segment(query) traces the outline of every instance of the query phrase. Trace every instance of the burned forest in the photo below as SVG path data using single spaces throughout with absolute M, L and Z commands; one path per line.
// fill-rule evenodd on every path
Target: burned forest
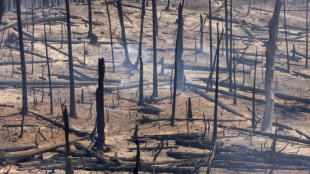
M 0 0 L 0 173 L 82 173 L 208 173 L 234 173 L 305 174 L 310 172 L 310 82 L 309 53 L 309 0 L 37 0 Z

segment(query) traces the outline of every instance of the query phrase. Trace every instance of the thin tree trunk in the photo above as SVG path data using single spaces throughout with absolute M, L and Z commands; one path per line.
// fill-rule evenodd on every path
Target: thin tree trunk
M 308 15 L 309 7 L 309 0 L 306 0 L 306 59 L 305 68 L 308 68 L 308 37 L 309 23 Z
M 210 69 L 211 71 L 212 62 L 213 50 L 212 35 L 212 7 L 211 0 L 209 0 L 209 29 L 210 45 Z
M 18 25 L 19 40 L 20 52 L 21 63 L 22 75 L 22 82 L 23 100 L 23 104 L 21 113 L 25 115 L 28 115 L 28 110 L 27 95 L 26 70 L 25 59 L 24 50 L 23 37 L 22 24 L 21 17 L 20 0 L 16 0 L 16 6 Z
M 256 127 L 255 126 L 255 91 L 256 87 L 255 89 L 256 83 L 256 78 L 257 62 L 257 47 L 256 49 L 256 53 L 255 62 L 254 77 L 253 90 L 252 97 L 253 95 L 252 108 L 252 128 Z
M 233 79 L 234 83 L 234 99 L 233 104 L 236 105 L 237 105 L 237 95 L 236 80 L 236 67 L 235 60 L 235 56 L 232 57 L 233 63 L 233 71 L 234 81 Z M 234 42 L 233 48 L 235 48 L 235 44 Z
M 89 39 L 92 35 L 92 9 L 91 0 L 88 0 L 88 10 L 89 22 L 89 26 L 88 37 Z
M 157 15 L 156 4 L 156 0 L 152 0 L 152 8 L 153 18 L 152 16 L 153 22 L 153 92 L 152 96 L 154 97 L 158 97 L 158 91 L 157 74 L 157 39 L 156 41 L 157 33 Z
M 199 51 L 200 53 L 204 53 L 203 42 L 203 36 L 204 22 L 202 15 L 200 13 L 200 25 L 201 23 L 200 30 L 200 47 Z
M 179 47 L 180 45 L 178 44 L 180 39 L 180 34 L 181 34 L 183 18 L 182 14 L 183 10 L 183 4 L 180 3 L 179 5 L 178 12 L 178 26 L 176 42 L 175 57 L 175 64 L 174 81 L 174 87 L 173 96 L 172 111 L 171 122 L 171 126 L 174 126 L 175 113 L 176 99 L 177 86 L 178 68 L 178 59 Z M 183 2 L 184 4 L 184 1 Z
M 96 100 L 97 118 L 96 122 L 97 124 L 97 128 L 98 136 L 96 141 L 97 149 L 98 151 L 102 151 L 105 144 L 105 135 L 104 131 L 105 127 L 104 116 L 104 91 L 103 84 L 104 80 L 105 66 L 104 59 L 99 59 L 98 66 L 99 75 L 98 82 L 98 87 L 96 91 Z
M 67 108 L 66 105 L 63 111 L 64 126 L 65 134 L 65 138 L 66 146 L 65 144 L 66 154 L 66 174 L 73 174 L 74 172 L 72 163 L 71 158 L 72 158 L 71 154 L 69 138 L 69 120 L 68 115 Z
M 2 18 L 4 14 L 5 8 L 5 2 L 7 1 L 3 0 L 0 2 L 0 24 L 2 24 Z
M 68 44 L 69 62 L 69 66 L 70 84 L 70 111 L 69 115 L 74 118 L 76 118 L 76 114 L 75 99 L 74 79 L 73 64 L 72 48 L 71 37 L 71 30 L 70 13 L 69 0 L 65 0 L 66 4 L 67 22 L 67 26 Z
M 111 44 L 110 42 L 111 47 L 112 57 L 113 73 L 115 72 L 115 68 L 114 57 L 113 40 L 112 33 L 111 18 L 110 17 L 109 6 L 106 0 L 105 0 L 107 11 L 109 23 L 110 38 L 110 40 Z
M 274 71 L 275 55 L 277 47 L 276 45 L 278 29 L 278 25 L 280 12 L 282 4 L 281 0 L 276 0 L 274 13 L 268 24 L 269 28 L 269 39 L 266 43 L 266 64 L 265 89 L 266 93 L 265 95 L 266 99 L 264 115 L 262 124 L 261 131 L 271 131 L 272 127 L 272 120 L 274 109 Z
M 34 67 L 33 62 L 33 58 L 34 44 L 34 24 L 35 26 L 34 21 L 34 5 L 36 0 L 33 0 L 32 7 L 32 31 L 31 46 L 31 50 L 32 54 L 31 55 L 32 63 L 32 67 L 31 74 L 33 74 Z
M 46 31 L 45 22 L 44 25 L 44 32 L 45 40 L 46 56 L 47 66 L 48 72 L 49 88 L 50 104 L 50 114 L 53 114 L 53 100 L 52 89 L 52 85 L 50 71 L 49 61 L 48 52 L 47 40 Z
M 120 21 L 121 30 L 122 38 L 122 45 L 124 49 L 125 53 L 125 62 L 124 60 L 123 64 L 125 67 L 129 67 L 129 68 L 133 66 L 130 60 L 128 51 L 126 35 L 124 24 L 123 15 L 122 4 L 122 0 L 117 0 L 117 5 L 118 13 Z
M 142 44 L 143 32 L 143 28 L 145 12 L 145 0 L 142 0 L 142 5 L 141 22 L 140 32 L 139 47 L 139 51 L 138 55 L 140 60 L 140 71 L 139 88 L 139 106 L 143 105 L 144 101 L 143 100 L 143 69 L 142 52 Z
M 229 62 L 229 80 L 230 86 L 229 91 L 232 92 L 232 0 L 230 0 L 230 54 L 229 59 L 230 57 Z
M 287 61 L 287 70 L 289 74 L 290 72 L 290 63 L 289 54 L 288 45 L 287 30 L 286 15 L 286 1 L 284 0 L 283 3 L 284 19 L 285 34 L 286 44 L 286 51 L 287 55 L 286 53 Z
M 229 65 L 230 65 L 229 60 L 229 53 L 228 36 L 229 38 L 228 34 L 229 30 L 228 29 L 228 9 L 227 5 L 228 7 L 227 2 L 228 4 L 227 0 L 225 0 L 225 41 L 226 57 L 226 62 L 227 70 L 230 70 Z M 229 73 L 230 75 L 230 72 Z

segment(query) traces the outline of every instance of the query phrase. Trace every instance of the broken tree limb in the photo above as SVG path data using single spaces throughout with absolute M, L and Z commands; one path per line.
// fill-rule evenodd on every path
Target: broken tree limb
M 36 145 L 29 145 L 27 146 L 12 147 L 4 148 L 0 148 L 0 151 L 8 152 L 12 152 L 23 151 L 33 149 L 39 147 Z
M 30 114 L 34 115 L 34 116 L 42 119 L 49 122 L 54 125 L 58 127 L 64 128 L 64 125 L 60 123 L 54 121 L 50 119 L 39 114 L 37 114 L 33 112 L 29 111 Z M 75 135 L 82 137 L 91 135 L 90 134 L 90 133 L 77 130 L 73 128 L 69 128 L 69 132 L 72 133 L 77 134 Z
M 243 117 L 245 115 L 241 113 L 227 105 L 219 101 L 218 102 L 219 106 L 224 109 L 227 110 L 227 111 L 239 116 Z M 214 98 L 202 91 L 192 88 L 190 88 L 190 90 L 199 95 L 212 102 L 214 102 Z

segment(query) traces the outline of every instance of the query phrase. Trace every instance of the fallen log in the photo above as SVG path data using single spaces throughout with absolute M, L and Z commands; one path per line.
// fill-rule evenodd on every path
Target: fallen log
M 98 162 L 108 167 L 111 166 L 116 166 L 120 165 L 117 159 L 113 159 L 113 161 L 108 158 L 110 157 L 105 156 L 105 157 L 90 149 L 84 146 L 83 144 L 79 143 L 75 143 L 75 145 L 78 149 L 82 149 L 84 150 L 90 155 L 94 157 L 98 160 Z
M 145 151 L 151 151 L 156 149 L 158 147 L 140 147 L 139 149 Z M 172 149 L 179 148 L 179 146 L 166 146 L 162 147 L 162 149 Z M 137 149 L 138 148 L 126 148 L 129 149 L 131 151 L 136 151 Z
M 229 106 L 219 101 L 218 102 L 219 106 L 224 109 L 227 110 L 227 111 L 239 116 L 244 117 L 244 114 L 241 113 L 233 108 L 232 108 Z M 199 95 L 212 102 L 214 102 L 214 97 L 212 97 L 204 92 L 198 90 L 194 88 L 190 88 L 190 90 Z
M 63 147 L 67 144 L 65 143 L 61 143 L 54 145 L 39 149 L 34 149 L 29 151 L 17 152 L 12 152 L 4 154 L 3 159 L 6 163 L 7 164 L 13 164 L 17 162 L 26 160 L 33 156 L 41 154 L 47 152 L 51 151 L 58 148 Z M 75 142 L 87 139 L 89 137 L 83 137 L 73 140 L 71 140 L 70 143 L 71 144 Z
M 142 117 L 142 118 L 137 121 L 141 124 L 156 122 L 161 121 L 171 121 L 171 119 L 167 119 L 163 118 L 159 119 L 152 119 L 145 116 Z M 180 119 L 176 118 L 175 121 L 197 121 L 212 122 L 215 120 L 213 119 L 202 119 L 196 118 Z M 236 122 L 249 121 L 247 120 L 237 119 L 233 120 L 235 119 L 226 119 L 228 120 L 222 119 L 224 120 L 216 120 L 219 122 Z
M 36 145 L 29 145 L 27 146 L 12 147 L 4 148 L 0 148 L 0 151 L 8 152 L 12 152 L 23 151 L 33 149 L 39 147 Z
M 34 115 L 34 116 L 42 119 L 49 122 L 54 125 L 61 128 L 64 128 L 64 125 L 60 123 L 54 121 L 50 119 L 39 114 L 37 114 L 33 112 L 29 111 L 30 114 Z M 90 136 L 90 133 L 77 130 L 73 128 L 69 128 L 69 132 L 72 133 L 76 134 L 78 136 L 82 137 L 86 136 Z
M 6 127 L 10 128 L 15 127 L 21 127 L 21 125 L 19 124 L 11 124 L 9 125 L 2 125 L 2 127 Z M 24 124 L 23 127 L 37 127 L 40 125 L 38 125 Z
M 196 140 L 192 141 L 188 140 L 175 140 L 175 144 L 181 146 L 189 147 L 193 148 L 204 149 L 209 149 L 209 150 L 213 149 L 214 144 L 210 141 L 202 140 Z
M 223 125 L 219 125 L 219 127 L 225 128 L 229 128 L 230 129 L 244 132 L 253 133 L 259 135 L 265 136 L 270 138 L 274 138 L 274 134 L 272 133 L 263 132 L 250 130 L 248 129 L 236 127 L 228 127 Z M 310 141 L 308 140 L 301 139 L 297 137 L 282 135 L 278 134 L 276 138 L 279 139 L 287 141 L 290 141 L 300 143 L 306 144 L 310 145 Z

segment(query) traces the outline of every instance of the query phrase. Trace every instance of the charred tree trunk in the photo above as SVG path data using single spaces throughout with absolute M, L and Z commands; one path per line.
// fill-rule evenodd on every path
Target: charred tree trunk
M 232 0 L 230 0 L 230 54 L 229 59 L 230 57 L 229 62 L 229 82 L 230 86 L 229 91 L 232 92 Z
M 203 36 L 204 22 L 202 15 L 200 13 L 200 25 L 201 23 L 200 28 L 200 46 L 199 53 L 204 53 L 203 42 Z
M 167 5 L 165 9 L 167 11 L 171 10 L 170 9 L 170 0 L 167 1 Z
M 285 36 L 286 44 L 286 49 L 287 65 L 287 70 L 289 74 L 290 72 L 290 63 L 289 54 L 288 45 L 287 30 L 286 15 L 286 1 L 284 0 L 283 3 L 284 19 Z
M 152 0 L 152 8 L 153 18 L 152 16 L 153 22 L 153 92 L 152 96 L 154 97 L 158 97 L 158 90 L 157 73 L 157 39 L 156 41 L 157 33 L 157 13 L 156 4 L 156 0 Z
M 143 100 L 143 69 L 142 52 L 142 44 L 143 32 L 143 28 L 145 12 L 145 0 L 142 0 L 142 5 L 141 22 L 140 32 L 139 47 L 139 51 L 138 56 L 140 57 L 138 57 L 140 61 L 140 71 L 139 88 L 139 106 L 143 105 L 144 101 Z
M 193 117 L 191 104 L 191 100 L 192 99 L 188 98 L 188 109 L 187 118 L 192 119 Z
M 233 68 L 234 66 L 233 71 L 234 80 L 233 78 L 234 84 L 234 99 L 233 104 L 236 105 L 237 105 L 237 95 L 236 80 L 236 69 L 235 56 L 232 57 L 233 63 Z
M 181 3 L 179 4 L 178 13 L 178 26 L 176 42 L 175 57 L 175 65 L 174 82 L 173 99 L 172 108 L 171 125 L 172 126 L 174 126 L 175 116 L 176 96 L 177 88 L 178 68 L 178 59 L 179 47 L 180 45 L 178 44 L 180 39 L 180 34 L 181 34 L 183 18 L 182 14 L 183 8 L 183 4 Z M 183 2 L 184 4 L 184 1 Z
M 19 37 L 20 55 L 21 60 L 22 78 L 22 82 L 23 100 L 23 104 L 21 113 L 24 115 L 28 115 L 28 111 L 27 94 L 27 87 L 26 72 L 25 57 L 24 52 L 23 35 L 22 27 L 21 14 L 20 4 L 20 0 L 16 0 L 16 9 L 17 13 L 18 29 Z
M 271 131 L 272 127 L 272 120 L 274 109 L 274 71 L 275 55 L 277 47 L 276 45 L 278 30 L 279 17 L 282 4 L 281 0 L 276 0 L 274 13 L 268 24 L 269 28 L 269 39 L 266 43 L 266 68 L 265 85 L 265 89 L 266 93 L 265 96 L 266 98 L 265 107 L 261 131 Z
M 218 103 L 218 94 L 219 78 L 219 50 L 218 48 L 216 54 L 217 56 L 215 57 L 217 57 L 215 61 L 216 61 L 216 83 L 215 100 L 214 117 L 214 122 L 213 131 L 212 142 L 214 142 L 215 143 L 217 139 L 217 119 Z M 219 49 L 220 39 L 219 37 L 219 33 L 218 24 L 217 26 L 217 42 L 218 44 L 217 45 Z
M 309 35 L 308 37 L 309 33 L 308 35 L 309 25 L 308 13 L 309 9 L 309 0 L 306 0 L 306 59 L 305 68 L 308 68 L 308 41 Z
M 107 11 L 109 23 L 110 38 L 111 46 L 112 58 L 113 72 L 114 74 L 115 70 L 114 55 L 113 42 L 112 32 L 111 21 L 109 9 L 109 5 L 106 0 L 105 0 Z
M 255 88 L 256 82 L 256 78 L 257 62 L 257 48 L 256 50 L 255 65 L 254 73 L 254 77 L 253 90 L 252 97 L 253 95 L 252 106 L 252 128 L 254 128 L 256 123 L 255 122 L 255 92 L 256 86 Z
M 32 31 L 31 46 L 31 50 L 32 54 L 31 55 L 32 63 L 32 67 L 31 74 L 33 74 L 34 66 L 33 65 L 34 61 L 33 63 L 33 58 L 34 44 L 34 24 L 35 26 L 34 21 L 34 8 L 35 0 L 33 0 L 32 7 Z
M 88 0 L 88 11 L 89 21 L 89 25 L 88 38 L 91 38 L 92 34 L 92 9 L 91 0 Z
M 65 0 L 66 4 L 67 22 L 67 27 L 68 43 L 68 47 L 69 61 L 69 65 L 70 83 L 70 111 L 69 115 L 74 118 L 76 118 L 76 114 L 75 99 L 74 79 L 73 64 L 72 48 L 71 37 L 71 30 L 70 13 L 69 0 Z
M 139 64 L 140 58 L 140 57 L 142 54 L 142 46 L 143 30 L 144 21 L 145 11 L 145 2 L 143 5 L 143 1 L 144 3 L 145 1 L 146 0 L 142 1 L 142 5 L 141 18 L 140 30 L 139 45 L 138 56 L 136 61 L 135 64 L 134 68 L 137 69 Z M 141 46 L 141 51 L 140 49 Z
M 5 9 L 5 2 L 7 1 L 3 0 L 0 2 L 0 24 L 2 24 L 2 19 Z
M 210 69 L 211 71 L 212 62 L 213 50 L 212 35 L 212 7 L 211 0 L 209 0 L 209 30 L 210 46 Z
M 228 39 L 229 36 L 228 35 L 229 30 L 228 29 L 228 7 L 227 2 L 228 4 L 227 0 L 225 0 L 225 42 L 226 56 L 226 60 L 227 70 L 230 70 L 229 65 L 230 65 L 229 60 L 229 51 L 228 48 L 229 50 L 228 42 L 229 44 Z M 230 72 L 229 73 L 230 75 Z M 230 87 L 231 89 L 231 86 Z
M 53 114 L 53 98 L 52 89 L 52 85 L 50 71 L 49 59 L 48 54 L 47 38 L 46 34 L 46 30 L 45 23 L 44 24 L 44 32 L 45 42 L 46 54 L 47 68 L 48 72 L 49 88 L 50 104 L 50 114 Z
M 117 0 L 117 8 L 120 21 L 121 30 L 122 38 L 122 45 L 124 49 L 125 53 L 125 61 L 123 63 L 124 66 L 127 67 L 131 68 L 133 66 L 130 60 L 127 46 L 127 42 L 125 30 L 123 16 L 122 4 L 122 0 Z
M 98 136 L 96 141 L 97 149 L 98 151 L 102 151 L 105 144 L 105 136 L 104 131 L 105 127 L 104 116 L 104 87 L 103 87 L 105 68 L 104 59 L 99 59 L 98 68 L 99 74 L 98 83 L 98 87 L 96 91 L 96 100 L 97 118 L 96 122 L 97 124 L 97 128 Z
M 72 158 L 71 154 L 69 138 L 69 120 L 68 115 L 67 108 L 66 105 L 63 111 L 64 128 L 65 132 L 65 138 L 66 146 L 65 144 L 66 154 L 66 174 L 73 174 L 74 172 L 72 163 L 71 158 Z

